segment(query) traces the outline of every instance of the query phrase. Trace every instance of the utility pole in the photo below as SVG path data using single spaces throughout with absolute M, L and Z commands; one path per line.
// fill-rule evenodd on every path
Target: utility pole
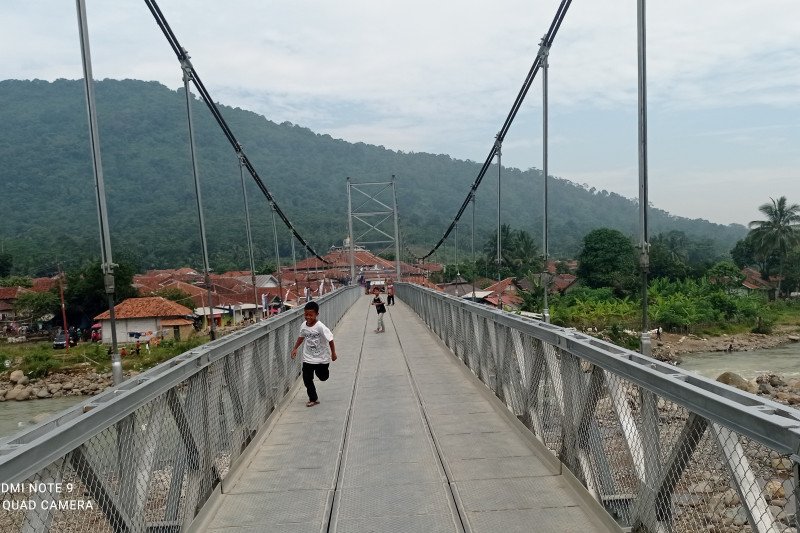
M 114 268 L 112 253 L 102 166 L 93 79 L 85 0 L 76 0 L 85 89 L 93 168 L 100 234 L 101 254 L 101 268 L 104 279 L 104 286 L 109 307 L 110 322 L 112 343 L 112 372 L 114 385 L 122 384 L 123 378 L 122 364 L 117 347 L 116 322 L 114 304 L 115 287 Z M 68 331 L 65 335 L 69 344 Z
M 540 54 L 543 77 L 543 177 L 543 248 L 544 264 L 542 274 L 543 298 L 543 307 L 542 318 L 545 323 L 550 323 L 550 316 L 548 304 L 549 275 L 548 262 L 549 257 L 548 242 L 548 81 L 549 59 L 549 49 L 545 35 L 540 42 Z
M 637 5 L 638 70 L 638 138 L 639 172 L 640 252 L 640 258 L 642 301 L 642 315 L 641 354 L 648 356 L 652 356 L 652 348 L 649 330 L 648 301 L 649 246 L 648 225 L 648 200 L 647 107 L 646 56 L 646 0 L 638 0 Z
M 63 282 L 64 274 L 61 270 L 60 264 L 59 266 L 59 279 L 60 301 L 61 305 L 62 321 L 64 333 L 66 340 L 65 348 L 67 355 L 69 352 L 69 345 L 68 326 L 65 307 L 65 303 Z

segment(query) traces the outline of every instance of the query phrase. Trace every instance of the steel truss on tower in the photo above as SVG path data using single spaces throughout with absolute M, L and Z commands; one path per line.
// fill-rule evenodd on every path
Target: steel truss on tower
M 348 243 L 350 259 L 350 279 L 355 281 L 355 251 L 357 247 L 367 248 L 376 245 L 382 247 L 377 252 L 377 256 L 388 250 L 394 245 L 394 257 L 397 280 L 400 280 L 401 273 L 400 262 L 400 248 L 396 188 L 396 180 L 393 174 L 390 182 L 383 182 L 353 183 L 348 176 L 347 181 L 348 203 Z M 353 205 L 354 196 L 353 191 L 359 193 L 354 197 L 362 201 L 354 210 Z M 357 236 L 354 232 L 354 225 L 359 233 Z

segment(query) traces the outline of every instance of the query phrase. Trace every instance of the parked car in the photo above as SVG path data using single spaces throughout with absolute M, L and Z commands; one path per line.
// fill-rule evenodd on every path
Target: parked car
M 65 334 L 61 333 L 60 333 L 55 336 L 53 343 L 53 348 L 56 349 L 65 349 L 66 347 L 66 338 Z
M 66 349 L 67 336 L 63 332 L 56 334 L 53 343 L 53 349 Z M 74 346 L 78 343 L 74 340 L 70 338 L 70 346 Z

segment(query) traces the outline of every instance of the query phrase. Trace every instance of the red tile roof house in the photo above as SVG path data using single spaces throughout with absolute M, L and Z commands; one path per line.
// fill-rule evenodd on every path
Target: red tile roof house
M 498 306 L 498 298 L 502 299 L 503 309 L 518 310 L 524 301 L 519 294 L 521 290 L 515 278 L 509 277 L 495 283 L 484 290 L 493 293 L 483 299 L 494 307 Z
M 14 308 L 14 304 L 21 294 L 31 291 L 29 289 L 22 287 L 0 287 L 0 322 L 11 322 L 17 319 Z
M 194 332 L 191 309 L 162 297 L 144 297 L 142 298 L 130 298 L 115 306 L 115 313 L 117 337 L 118 343 L 133 343 L 137 340 L 144 342 L 155 336 L 168 339 L 185 340 Z M 102 342 L 111 343 L 110 313 L 107 311 L 94 318 L 102 324 Z

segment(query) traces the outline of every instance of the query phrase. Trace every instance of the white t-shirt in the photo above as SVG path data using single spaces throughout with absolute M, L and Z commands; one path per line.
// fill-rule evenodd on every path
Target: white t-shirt
M 302 345 L 303 355 L 303 362 L 314 364 L 323 364 L 331 362 L 331 353 L 329 344 L 334 338 L 332 332 L 321 321 L 317 321 L 313 326 L 309 327 L 304 320 L 301 327 L 299 336 L 305 339 Z

